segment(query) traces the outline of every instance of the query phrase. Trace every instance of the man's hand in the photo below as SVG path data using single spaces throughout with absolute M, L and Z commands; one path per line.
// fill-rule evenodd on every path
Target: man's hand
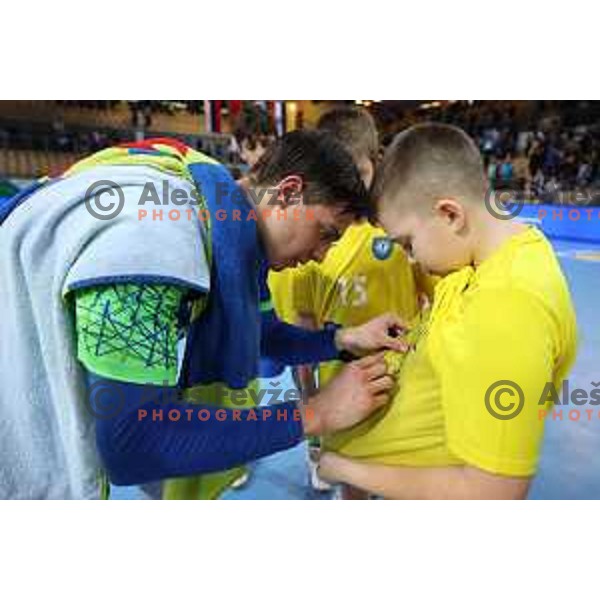
M 317 394 L 301 405 L 306 435 L 321 435 L 349 428 L 367 418 L 371 413 L 385 405 L 388 400 L 389 394 L 394 385 L 394 379 L 388 375 L 382 352 L 347 364 L 335 378 Z
M 336 333 L 335 342 L 338 349 L 359 356 L 381 350 L 388 349 L 400 352 L 408 352 L 408 344 L 400 338 L 406 330 L 406 324 L 394 314 L 389 313 L 380 316 L 360 326 L 339 329 Z

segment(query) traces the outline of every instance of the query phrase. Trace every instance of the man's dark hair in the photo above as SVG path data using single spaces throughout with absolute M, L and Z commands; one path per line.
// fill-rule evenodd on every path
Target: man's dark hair
M 290 175 L 300 176 L 304 183 L 304 203 L 309 204 L 320 204 L 340 207 L 343 211 L 354 215 L 358 218 L 368 216 L 369 207 L 368 194 L 352 156 L 334 136 L 327 132 L 308 130 L 297 130 L 287 134 L 272 144 L 253 168 L 250 174 L 251 181 L 257 185 L 275 185 Z
M 375 163 L 378 157 L 379 147 L 378 133 L 374 119 L 367 110 L 353 107 L 340 107 L 332 110 L 322 115 L 317 124 L 317 129 L 330 132 L 345 145 L 357 161 L 367 159 Z
M 452 197 L 466 201 L 483 202 L 487 187 L 482 157 L 475 143 L 462 129 L 451 125 L 436 123 L 425 123 L 411 127 L 397 135 L 385 153 L 376 175 L 371 194 L 374 203 L 381 201 L 401 203 L 416 209 L 422 208 L 427 210 L 434 201 L 446 197 Z

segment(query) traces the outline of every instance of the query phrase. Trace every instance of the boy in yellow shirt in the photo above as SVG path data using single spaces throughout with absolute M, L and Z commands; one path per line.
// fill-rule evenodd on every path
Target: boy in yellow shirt
M 329 480 L 343 482 L 389 498 L 524 498 L 538 462 L 544 427 L 540 402 L 547 381 L 559 386 L 575 359 L 577 339 L 576 322 L 569 291 L 552 247 L 539 231 L 492 215 L 485 207 L 486 182 L 481 157 L 474 143 L 462 130 L 448 125 L 427 124 L 416 126 L 398 135 L 385 155 L 373 188 L 378 220 L 393 240 L 404 247 L 426 270 L 445 276 L 437 285 L 430 317 L 411 333 L 416 348 L 405 356 L 397 381 L 397 392 L 390 406 L 356 430 L 339 439 L 335 451 L 321 456 L 320 474 Z
M 329 321 L 348 327 L 359 325 L 385 313 L 391 312 L 410 322 L 419 312 L 419 287 L 416 280 L 414 268 L 403 249 L 390 241 L 383 230 L 365 222 L 351 226 L 329 251 L 321 263 L 312 262 L 298 268 L 270 274 L 269 283 L 276 311 L 281 319 L 295 322 L 307 328 L 321 328 Z M 341 108 L 326 113 L 317 124 L 319 129 L 328 131 L 337 137 L 352 155 L 367 187 L 372 183 L 379 146 L 378 135 L 374 120 L 366 110 L 355 108 Z M 318 365 L 318 385 L 323 386 L 339 372 L 343 364 L 337 360 Z M 306 393 L 313 391 L 316 385 L 312 369 L 299 369 L 301 384 Z M 309 448 L 309 468 L 313 462 L 315 469 L 319 446 L 312 441 Z M 318 489 L 322 485 L 311 472 L 312 485 Z M 347 488 L 344 492 L 344 497 L 355 497 Z

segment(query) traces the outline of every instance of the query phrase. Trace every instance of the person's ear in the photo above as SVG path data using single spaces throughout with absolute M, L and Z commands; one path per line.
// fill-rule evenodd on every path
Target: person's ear
M 362 180 L 364 184 L 366 189 L 369 190 L 373 181 L 375 170 L 374 163 L 369 159 L 364 159 L 356 163 Z
M 289 175 L 279 182 L 277 188 L 279 189 L 278 200 L 284 209 L 291 205 L 298 205 L 302 200 L 302 195 L 304 188 L 304 182 L 301 176 L 297 175 Z
M 436 202 L 433 208 L 434 214 L 453 229 L 457 233 L 462 231 L 466 225 L 466 212 L 464 206 L 455 200 L 450 198 L 444 198 Z

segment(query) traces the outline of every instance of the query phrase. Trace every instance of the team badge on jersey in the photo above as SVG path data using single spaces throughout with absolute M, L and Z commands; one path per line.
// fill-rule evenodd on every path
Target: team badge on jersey
M 373 254 L 377 259 L 381 260 L 385 260 L 389 258 L 392 252 L 393 248 L 393 241 L 386 237 L 377 237 L 373 239 L 372 246 L 372 250 Z

